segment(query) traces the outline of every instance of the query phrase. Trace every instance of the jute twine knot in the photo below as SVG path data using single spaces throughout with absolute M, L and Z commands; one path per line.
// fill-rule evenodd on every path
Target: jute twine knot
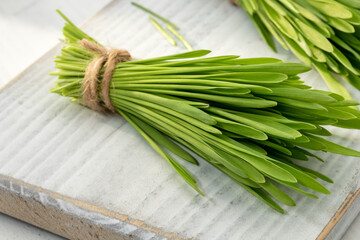
M 92 109 L 97 111 L 104 112 L 108 110 L 115 113 L 115 108 L 111 102 L 110 97 L 110 85 L 115 67 L 117 63 L 122 62 L 130 61 L 132 59 L 131 56 L 127 50 L 119 49 L 108 49 L 86 39 L 79 40 L 79 42 L 83 47 L 100 55 L 96 56 L 86 68 L 84 79 L 82 83 L 82 103 Z M 105 69 L 100 86 L 100 95 L 99 97 L 98 90 L 100 71 L 104 65 Z

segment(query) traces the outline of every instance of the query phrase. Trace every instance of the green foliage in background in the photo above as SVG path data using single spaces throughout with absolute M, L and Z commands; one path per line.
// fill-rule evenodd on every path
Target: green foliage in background
M 285 49 L 290 50 L 302 61 L 306 64 L 312 65 L 316 68 L 332 91 L 342 95 L 348 99 L 352 99 L 345 87 L 338 82 L 330 72 L 338 74 L 360 91 L 360 0 L 280 0 L 276 1 L 270 0 L 238 0 L 239 5 L 243 7 L 250 17 L 266 42 L 276 52 L 273 36 Z

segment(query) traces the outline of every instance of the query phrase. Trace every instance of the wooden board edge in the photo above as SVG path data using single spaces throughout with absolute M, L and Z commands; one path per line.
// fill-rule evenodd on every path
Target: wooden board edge
M 46 189 L 32 185 L 5 175 L 0 174 L 0 212 L 59 235 L 69 239 L 101 239 L 105 240 L 144 239 L 150 237 L 153 239 L 165 239 L 186 240 L 178 234 L 165 232 L 142 221 L 130 218 L 129 216 L 112 211 L 86 202 L 80 201 Z M 86 219 L 79 216 L 86 216 Z M 74 213 L 80 213 L 75 216 Z
M 344 219 L 344 216 L 352 210 L 356 212 L 352 212 L 353 218 L 357 216 L 360 211 L 360 206 L 356 209 L 351 209 L 354 207 L 355 203 L 358 205 L 360 204 L 360 188 L 356 191 L 348 194 L 348 195 L 343 202 L 339 208 L 322 231 L 315 240 L 324 240 L 329 239 L 331 234 L 335 234 L 331 232 L 335 230 L 336 226 Z M 342 233 L 334 233 L 337 235 L 342 236 L 350 225 L 348 224 L 342 231 Z
M 153 235 L 159 239 L 170 239 L 183 240 L 186 239 L 174 233 L 167 233 L 158 228 L 153 227 L 140 220 L 133 219 L 128 216 L 91 204 L 68 197 L 24 182 L 5 175 L 0 174 L 0 211 L 8 215 L 46 230 L 69 239 L 109 239 L 113 240 L 122 239 L 142 239 L 146 236 Z M 360 203 L 360 188 L 355 192 L 349 194 L 329 222 L 316 239 L 319 240 L 326 240 L 340 223 L 343 218 L 351 209 L 355 203 Z M 85 211 L 89 217 L 83 218 L 74 215 L 73 212 Z M 355 212 L 352 212 L 355 217 L 360 210 L 360 206 Z M 341 237 L 349 225 L 342 230 Z M 112 221 L 112 224 L 103 224 L 107 221 Z M 132 229 L 129 235 L 129 229 Z M 335 235 L 339 236 L 339 232 Z

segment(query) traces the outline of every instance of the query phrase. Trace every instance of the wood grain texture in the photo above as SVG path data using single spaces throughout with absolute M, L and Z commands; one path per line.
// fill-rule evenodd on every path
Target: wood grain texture
M 62 196 L 125 216 L 167 233 L 187 238 L 204 239 L 315 239 L 325 227 L 350 193 L 359 188 L 359 161 L 354 158 L 322 153 L 322 157 L 327 159 L 326 163 L 310 162 L 305 164 L 326 174 L 335 180 L 335 185 L 325 184 L 332 192 L 332 196 L 321 196 L 319 200 L 308 199 L 290 192 L 297 202 L 297 208 L 287 208 L 288 213 L 282 216 L 264 205 L 211 166 L 200 159 L 201 167 L 184 164 L 197 177 L 207 197 L 202 197 L 193 192 L 123 119 L 118 116 L 105 116 L 70 102 L 65 98 L 49 93 L 53 79 L 46 74 L 53 70 L 52 59 L 61 46 L 57 46 L 25 72 L 0 94 L 0 106 L 4 106 L 0 114 L 0 174 Z M 179 24 L 184 34 L 196 49 L 205 48 L 214 49 L 214 55 L 227 54 L 240 54 L 244 57 L 265 56 L 276 56 L 289 61 L 297 61 L 291 54 L 282 51 L 277 55 L 267 49 L 249 20 L 240 10 L 223 0 L 205 1 L 155 1 L 144 1 L 144 5 L 153 5 L 153 9 Z M 145 14 L 132 7 L 128 1 L 115 1 L 85 26 L 85 30 L 105 44 L 128 49 L 134 56 L 143 58 L 181 52 L 185 49 L 171 47 L 150 25 Z M 356 131 L 332 128 L 334 135 L 332 140 L 348 147 L 359 148 L 360 134 Z M 303 75 L 307 82 L 322 89 L 326 88 L 317 73 L 311 72 Z M 96 221 L 97 225 L 117 228 L 110 219 Z M 80 212 L 74 210 L 73 215 L 86 220 L 91 211 Z M 150 235 L 141 239 L 154 239 L 159 236 Z M 127 231 L 127 237 L 134 233 Z M 216 15 L 212 9 L 217 9 Z
M 346 231 L 342 238 L 340 239 L 345 240 L 357 240 L 359 238 L 360 234 L 360 215 L 359 213 L 353 222 L 352 222 L 350 226 Z

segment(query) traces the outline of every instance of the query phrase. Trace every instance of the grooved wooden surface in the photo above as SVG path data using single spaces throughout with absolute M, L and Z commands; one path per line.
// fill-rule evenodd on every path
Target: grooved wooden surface
M 127 216 L 168 233 L 174 233 L 185 238 L 206 239 L 315 239 L 325 227 L 349 194 L 356 191 L 359 186 L 359 161 L 355 158 L 323 153 L 319 155 L 328 160 L 323 164 L 312 161 L 306 164 L 330 176 L 335 181 L 335 185 L 325 184 L 332 192 L 332 196 L 321 196 L 319 200 L 310 199 L 291 193 L 297 203 L 297 208 L 287 208 L 288 213 L 284 215 L 278 214 L 253 197 L 211 166 L 200 160 L 201 167 L 184 164 L 198 179 L 207 197 L 202 197 L 193 192 L 174 172 L 120 116 L 104 116 L 72 103 L 68 99 L 49 93 L 54 78 L 46 74 L 54 69 L 52 61 L 59 47 L 46 55 L 23 74 L 0 94 L 0 173 L 64 196 Z M 239 54 L 244 57 L 271 56 L 290 61 L 298 61 L 291 54 L 281 50 L 276 54 L 270 51 L 263 43 L 252 24 L 241 10 L 222 0 L 204 1 L 176 0 L 171 2 L 163 0 L 140 1 L 178 24 L 184 35 L 196 49 L 212 49 L 213 55 L 230 54 Z M 106 45 L 128 49 L 135 57 L 144 58 L 180 52 L 185 49 L 171 47 L 148 21 L 147 15 L 130 5 L 129 1 L 116 1 L 83 27 L 88 33 Z M 334 135 L 332 140 L 346 146 L 359 149 L 360 133 L 356 131 L 332 128 Z M 303 75 L 307 83 L 322 89 L 327 89 L 314 71 Z M 96 224 L 114 232 L 118 229 L 111 219 L 94 219 Z M 88 214 L 74 210 L 73 215 L 86 219 Z M 136 232 L 146 230 L 140 227 L 126 233 L 128 237 Z M 157 235 L 143 235 L 141 239 L 156 239 Z M 45 206 L 50 204 L 45 198 L 38 200 Z M 55 203 L 61 209 L 60 202 Z

